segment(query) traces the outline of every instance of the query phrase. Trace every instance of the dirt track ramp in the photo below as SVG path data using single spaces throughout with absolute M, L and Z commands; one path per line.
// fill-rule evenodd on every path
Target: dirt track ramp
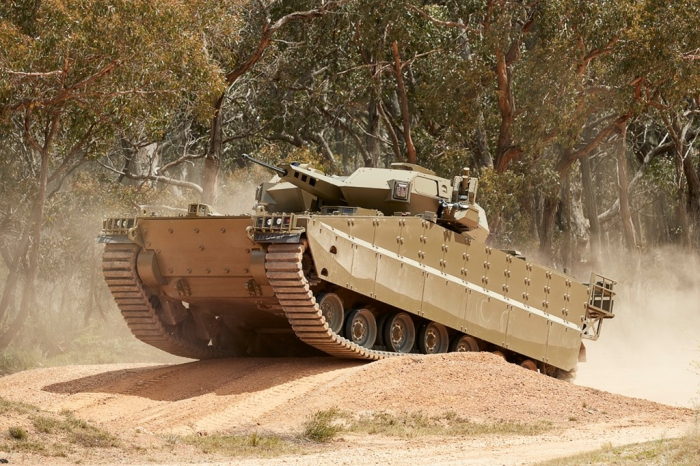
M 613 422 L 621 426 L 667 421 L 688 421 L 692 415 L 691 411 L 568 384 L 518 367 L 490 354 L 453 353 L 448 355 L 404 357 L 369 363 L 330 358 L 296 359 L 238 359 L 203 361 L 174 365 L 124 365 L 76 366 L 31 370 L 0 379 L 0 396 L 11 400 L 28 402 L 53 411 L 68 409 L 80 417 L 119 431 L 138 428 L 155 433 L 238 432 L 254 429 L 279 432 L 296 431 L 306 418 L 315 411 L 335 407 L 352 413 L 419 411 L 429 415 L 452 411 L 476 421 L 538 422 L 543 420 L 566 425 L 574 419 L 581 424 Z

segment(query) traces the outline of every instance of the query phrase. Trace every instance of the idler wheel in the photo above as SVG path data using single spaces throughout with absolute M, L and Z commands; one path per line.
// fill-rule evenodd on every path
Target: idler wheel
M 316 299 L 318 305 L 321 310 L 330 330 L 337 334 L 341 332 L 345 318 L 343 303 L 336 293 L 324 293 L 317 296 Z
M 437 354 L 447 352 L 449 345 L 449 336 L 446 328 L 440 324 L 435 322 L 431 322 L 422 326 L 419 335 L 418 346 L 420 351 L 425 354 Z
M 475 338 L 467 335 L 462 335 L 454 338 L 450 346 L 450 351 L 455 352 L 478 352 L 479 348 L 478 343 Z
M 408 313 L 400 312 L 391 315 L 387 320 L 384 330 L 384 342 L 389 350 L 400 353 L 409 353 L 413 347 L 416 335 L 413 321 Z
M 377 335 L 377 324 L 374 316 L 368 309 L 357 309 L 350 312 L 346 325 L 345 330 L 346 337 L 354 343 L 366 348 L 372 348 L 375 343 Z
M 538 371 L 537 364 L 533 361 L 529 359 L 525 359 L 520 365 L 524 368 L 533 371 L 537 372 Z

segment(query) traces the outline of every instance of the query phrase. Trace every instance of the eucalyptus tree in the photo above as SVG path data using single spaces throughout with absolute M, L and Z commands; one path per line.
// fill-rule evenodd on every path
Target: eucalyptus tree
M 296 147 L 317 148 L 330 168 L 342 164 L 345 172 L 359 159 L 363 165 L 385 165 L 393 161 L 406 160 L 439 167 L 455 145 L 465 147 L 463 134 L 456 134 L 454 120 L 468 108 L 458 99 L 452 100 L 446 90 L 459 93 L 464 87 L 451 78 L 455 73 L 454 50 L 463 51 L 464 41 L 461 31 L 441 28 L 423 19 L 410 1 L 393 0 L 381 3 L 366 1 L 348 2 L 332 14 L 310 24 L 295 24 L 280 35 L 265 64 L 259 68 L 260 79 L 250 82 L 248 97 L 239 101 L 239 113 L 251 108 L 256 114 L 256 130 L 240 128 L 231 132 L 287 143 Z
M 18 234 L 7 236 L 2 257 L 9 272 L 0 303 L 0 348 L 6 347 L 26 321 L 35 302 L 34 286 L 40 265 L 44 212 L 47 201 L 62 189 L 67 179 L 83 164 L 99 155 L 109 147 L 115 135 L 147 131 L 156 134 L 176 112 L 186 112 L 204 118 L 211 108 L 201 102 L 209 102 L 224 89 L 219 71 L 201 51 L 201 42 L 191 33 L 191 18 L 184 2 L 170 0 L 138 1 L 89 0 L 75 1 L 53 1 L 3 2 L 0 6 L 0 125 L 6 141 L 3 152 L 22 179 L 20 185 L 10 178 L 2 181 L 22 188 L 25 204 L 3 213 L 2 225 L 13 225 Z M 18 306 L 13 305 L 21 274 L 25 276 Z
M 205 160 L 202 201 L 213 205 L 218 195 L 218 178 L 221 164 L 222 146 L 227 137 L 223 132 L 224 106 L 228 94 L 234 91 L 240 79 L 246 76 L 261 59 L 277 34 L 290 24 L 322 17 L 345 2 L 346 0 L 298 2 L 293 1 L 247 2 L 230 0 L 222 2 L 207 0 L 197 0 L 190 5 L 193 17 L 198 20 L 201 32 L 200 37 L 205 55 L 218 65 L 224 79 L 224 88 L 208 103 L 213 115 L 210 120 L 208 131 L 208 145 Z M 233 26 L 227 22 L 233 21 Z

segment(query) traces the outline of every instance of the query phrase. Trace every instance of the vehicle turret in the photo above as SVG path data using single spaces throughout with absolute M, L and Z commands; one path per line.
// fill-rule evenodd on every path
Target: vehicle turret
M 281 212 L 302 212 L 328 210 L 328 206 L 351 207 L 375 210 L 386 216 L 418 215 L 454 231 L 465 234 L 478 241 L 484 242 L 489 235 L 488 225 L 484 211 L 476 202 L 478 179 L 470 176 L 469 169 L 464 169 L 463 174 L 450 180 L 438 176 L 432 171 L 414 164 L 404 163 L 393 163 L 389 169 L 362 167 L 347 177 L 331 176 L 306 164 L 291 163 L 276 167 L 244 155 L 245 159 L 266 167 L 277 173 L 271 181 L 260 185 L 256 198 L 259 206 L 272 213 Z

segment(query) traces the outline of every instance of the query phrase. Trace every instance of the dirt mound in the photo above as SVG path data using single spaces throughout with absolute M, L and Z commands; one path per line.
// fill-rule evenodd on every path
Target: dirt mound
M 528 371 L 487 353 L 453 353 L 433 356 L 413 356 L 368 363 L 328 358 L 300 359 L 238 359 L 203 361 L 174 365 L 124 365 L 78 366 L 31 370 L 0 379 L 0 397 L 34 404 L 48 411 L 71 410 L 77 416 L 114 430 L 139 429 L 156 433 L 239 432 L 254 429 L 282 432 L 296 430 L 310 414 L 322 409 L 335 408 L 352 413 L 395 412 L 416 412 L 440 414 L 450 411 L 479 422 L 507 421 L 527 423 L 545 420 L 559 424 L 614 423 L 619 426 L 692 421 L 692 411 L 569 384 Z

